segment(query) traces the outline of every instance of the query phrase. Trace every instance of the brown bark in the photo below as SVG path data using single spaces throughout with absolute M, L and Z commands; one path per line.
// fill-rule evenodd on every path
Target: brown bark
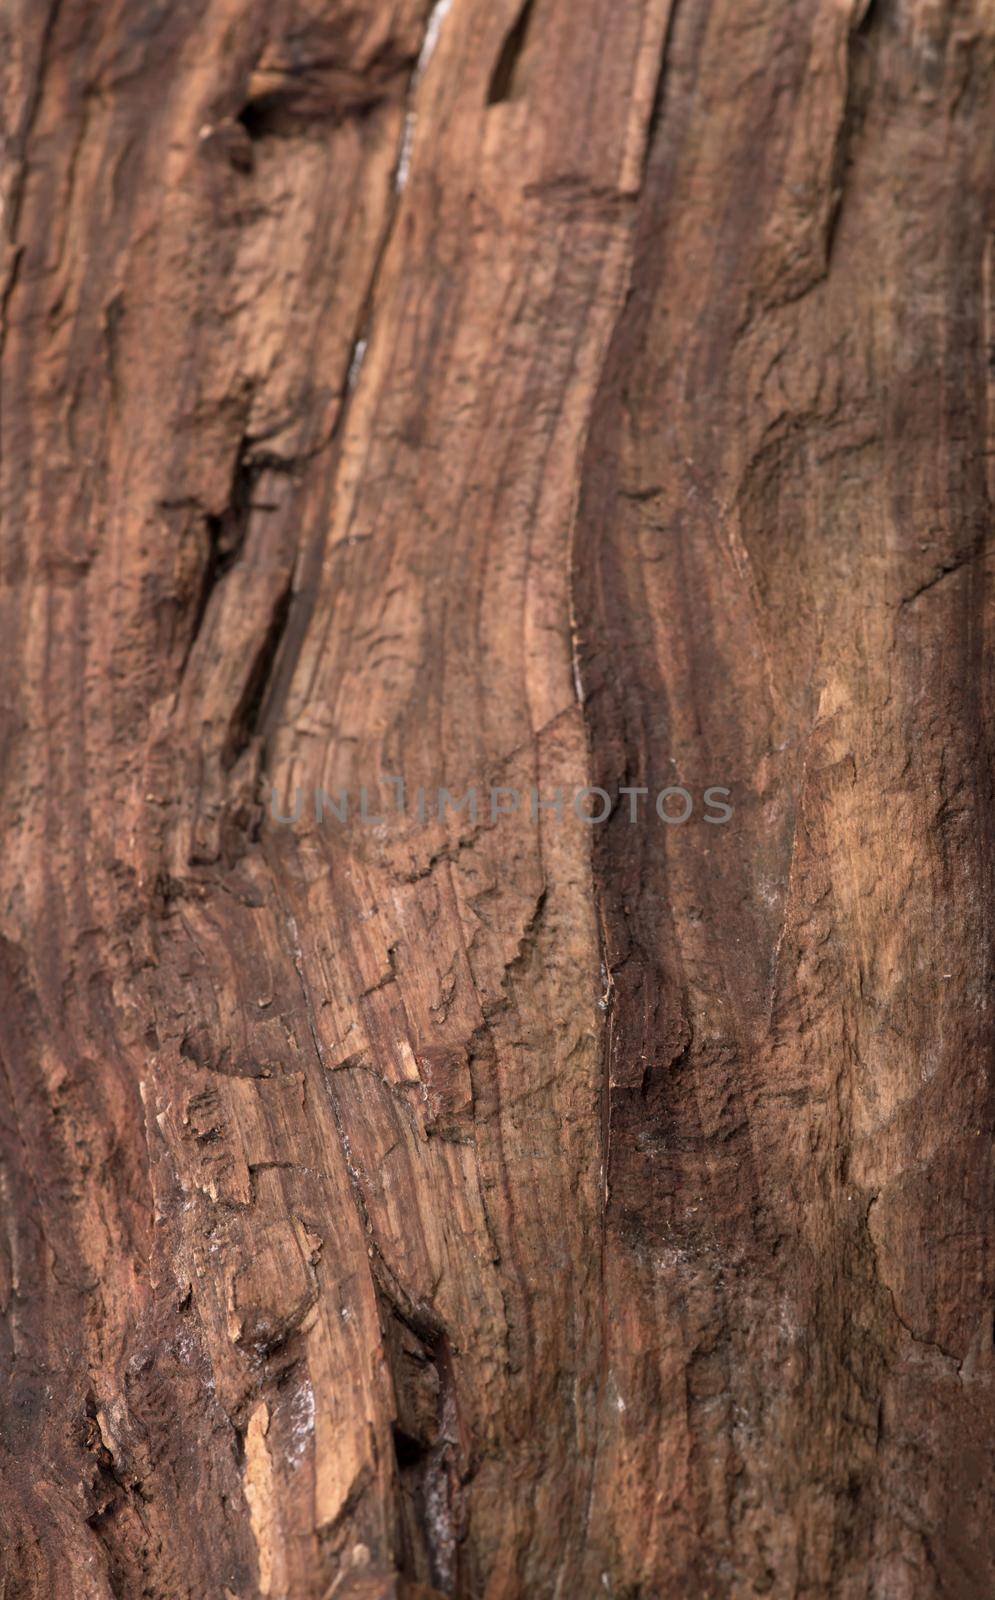
M 987 0 L 463 0 L 429 11 L 425 0 L 0 0 L 3 614 L 0 1073 L 0 1596 L 70 1600 L 700 1597 L 987 1598 L 995 1593 L 992 1292 L 991 237 L 995 134 L 995 11 Z M 696 803 L 683 827 L 657 817 L 655 794 L 679 784 Z M 587 784 L 609 791 L 611 818 L 590 826 L 569 802 Z M 701 802 L 710 784 L 731 790 L 732 819 L 710 826 Z M 482 810 L 436 813 L 437 791 L 473 787 Z M 314 788 L 351 797 L 348 819 L 315 816 Z M 491 814 L 493 786 L 523 795 L 518 813 Z

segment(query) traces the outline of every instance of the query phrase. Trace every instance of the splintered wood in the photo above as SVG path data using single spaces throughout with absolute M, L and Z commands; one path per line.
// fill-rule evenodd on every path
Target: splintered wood
M 8 1600 L 796 1600 L 990 1600 L 995 1591 L 993 1414 L 991 485 L 995 11 L 980 0 L 273 0 L 0 0 L 0 514 L 0 805 L 0 1592 Z

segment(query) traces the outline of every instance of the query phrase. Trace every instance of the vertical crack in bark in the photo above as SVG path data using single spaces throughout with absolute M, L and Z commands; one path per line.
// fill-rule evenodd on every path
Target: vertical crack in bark
M 485 103 L 490 106 L 516 98 L 516 74 L 527 43 L 535 0 L 524 0 L 517 18 L 506 36 L 491 76 Z
M 685 0 L 671 0 L 663 42 L 656 85 L 643 154 L 643 171 L 640 189 L 644 187 L 647 173 L 657 141 L 658 132 L 662 122 L 667 98 L 668 80 L 672 58 L 672 47 L 677 27 L 678 12 Z
M 426 1309 L 412 1307 L 406 1296 L 398 1296 L 393 1280 L 386 1280 L 374 1257 L 374 1275 L 380 1306 L 386 1358 L 395 1397 L 393 1433 L 402 1529 L 402 1569 L 412 1581 L 429 1581 L 444 1594 L 456 1593 L 459 1578 L 460 1486 L 459 1434 L 454 1377 L 448 1336 L 439 1320 Z
M 259 469 L 249 456 L 250 441 L 244 435 L 235 453 L 231 485 L 226 505 L 220 513 L 205 515 L 204 525 L 208 546 L 188 642 L 179 674 L 181 682 L 202 629 L 212 596 L 222 580 L 235 564 L 244 545 L 251 509 L 252 491 L 259 474 Z
M 823 249 L 824 271 L 828 272 L 840 219 L 853 147 L 863 125 L 872 88 L 873 64 L 871 53 L 871 34 L 880 19 L 881 0 L 857 0 L 858 7 L 848 32 L 845 50 L 845 66 L 846 78 L 844 98 L 832 159 L 830 207 L 827 214 Z
M 591 575 L 605 564 L 614 509 L 619 406 L 631 351 L 639 348 L 641 309 L 638 237 L 646 219 L 637 217 L 637 247 L 628 290 L 592 407 L 583 467 L 581 505 L 572 549 L 570 594 L 571 644 L 576 697 L 584 712 L 593 781 L 617 795 L 620 787 L 645 783 L 647 727 L 632 728 L 623 684 L 614 671 L 606 671 L 608 654 L 613 655 L 627 626 L 624 609 L 610 616 L 603 575 L 600 582 Z M 595 880 L 605 1008 L 602 1129 L 604 1170 L 603 1193 L 605 1210 L 610 1195 L 612 1057 L 615 1049 L 618 994 L 614 978 L 616 957 L 610 925 L 623 890 L 608 888 L 620 874 L 604 835 L 592 830 L 592 864 Z M 671 58 L 683 0 L 671 0 L 644 154 L 644 179 L 662 135 L 670 85 Z M 649 664 L 638 690 L 653 689 L 656 676 Z M 699 46 L 705 18 L 699 14 L 695 37 Z M 663 705 L 662 692 L 657 688 L 657 704 Z M 618 813 L 607 824 L 610 834 Z
M 0 371 L 2 371 L 2 364 L 5 350 L 8 327 L 9 310 L 17 285 L 25 253 L 23 246 L 13 245 L 11 259 L 0 296 Z M 0 384 L 0 419 L 2 419 L 2 400 L 3 390 Z
M 292 597 L 292 574 L 275 600 L 269 624 L 249 672 L 242 695 L 232 714 L 227 737 L 221 753 L 221 766 L 229 771 L 260 730 L 266 701 L 270 691 L 281 645 L 285 635 Z M 266 759 L 262 751 L 261 762 Z

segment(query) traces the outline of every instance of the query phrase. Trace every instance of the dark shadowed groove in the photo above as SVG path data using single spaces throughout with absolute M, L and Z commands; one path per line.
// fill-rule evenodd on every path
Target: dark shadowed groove
M 846 50 L 846 94 L 833 156 L 830 211 L 827 217 L 824 250 L 825 267 L 827 271 L 842 210 L 848 170 L 852 156 L 853 147 L 863 125 L 873 80 L 873 61 L 870 37 L 880 24 L 882 15 L 882 0 L 866 0 L 864 10 L 857 18 L 848 36 Z
M 572 599 L 593 782 L 617 796 L 620 786 L 646 784 L 665 769 L 667 717 L 664 688 L 651 653 L 636 645 L 646 600 L 628 587 L 632 577 L 617 541 L 618 446 L 627 382 L 645 342 L 653 293 L 661 272 L 660 240 L 674 175 L 674 157 L 688 116 L 695 73 L 692 66 L 685 83 L 675 80 L 671 52 L 680 34 L 693 64 L 703 49 L 709 6 L 676 0 L 670 18 L 652 118 L 638 219 L 635 258 L 627 301 L 615 331 L 592 410 L 572 564 Z M 606 1031 L 605 1092 L 603 1136 L 606 1190 L 612 1186 L 611 1079 L 630 1075 L 625 1063 L 640 1061 L 647 1025 L 654 1025 L 654 992 L 673 991 L 674 973 L 665 984 L 653 953 L 662 944 L 654 915 L 640 935 L 639 919 L 623 910 L 644 901 L 666 906 L 666 865 L 648 844 L 645 830 L 628 826 L 625 802 L 616 806 L 607 826 L 592 833 L 593 873 L 602 939 L 602 958 L 612 994 L 611 1027 Z M 687 1047 L 686 1026 L 677 1027 L 673 1043 L 677 1056 Z
M 264 707 L 287 624 L 291 598 L 290 578 L 275 601 L 267 630 L 252 665 L 241 697 L 232 716 L 226 741 L 221 756 L 222 767 L 226 770 L 230 769 L 258 732 Z
M 525 0 L 516 20 L 507 34 L 490 79 L 486 101 L 489 106 L 514 99 L 516 90 L 516 73 L 526 46 L 535 0 Z
M 647 131 L 643 163 L 643 179 L 644 183 L 657 142 L 658 132 L 668 94 L 668 82 L 672 64 L 672 46 L 682 5 L 687 0 L 671 0 L 661 52 L 659 69 Z M 702 26 L 706 19 L 703 15 Z
M 248 442 L 244 437 L 236 453 L 232 474 L 232 481 L 227 503 L 221 513 L 206 515 L 204 522 L 208 545 L 187 645 L 180 671 L 181 680 L 201 632 L 212 596 L 219 583 L 236 562 L 244 544 L 251 508 L 251 497 L 258 470 L 248 457 Z

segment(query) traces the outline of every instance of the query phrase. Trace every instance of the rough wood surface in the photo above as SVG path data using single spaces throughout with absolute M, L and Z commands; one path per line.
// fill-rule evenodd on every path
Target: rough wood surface
M 995 192 L 995 9 L 974 0 L 443 0 L 0 0 L 2 384 L 0 1019 L 0 1593 L 4 1600 L 355 1600 L 790 1597 L 989 1600 L 995 1592 L 992 1275 L 992 203 Z M 476 787 L 553 795 L 597 784 L 617 802 L 603 825 L 546 807 L 437 813 L 436 795 Z M 661 822 L 652 797 L 672 784 L 731 789 L 730 821 Z M 346 820 L 315 814 L 314 788 L 353 797 Z

